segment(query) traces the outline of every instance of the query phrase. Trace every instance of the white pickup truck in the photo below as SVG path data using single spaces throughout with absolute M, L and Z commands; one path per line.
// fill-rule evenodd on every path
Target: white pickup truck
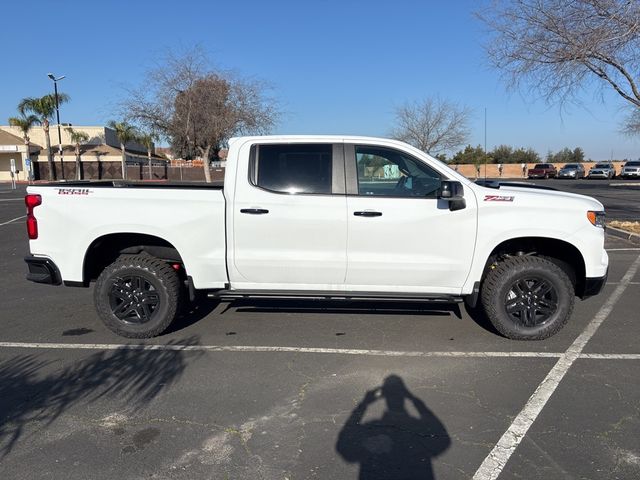
M 604 207 L 593 198 L 522 184 L 476 184 L 426 154 L 406 144 L 388 139 L 334 136 L 267 136 L 230 139 L 224 184 L 192 184 L 109 182 L 74 182 L 29 186 L 26 198 L 30 254 L 27 258 L 29 281 L 87 287 L 94 281 L 95 306 L 103 322 L 117 334 L 138 339 L 160 335 L 174 320 L 180 302 L 193 299 L 198 290 L 219 298 L 284 297 L 449 302 L 466 301 L 468 307 L 482 309 L 499 333 L 514 339 L 543 339 L 559 331 L 570 317 L 576 296 L 583 298 L 599 293 L 607 279 L 608 257 L 604 247 Z

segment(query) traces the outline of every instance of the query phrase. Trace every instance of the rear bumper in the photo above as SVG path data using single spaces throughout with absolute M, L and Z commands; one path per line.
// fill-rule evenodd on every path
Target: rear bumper
M 585 281 L 583 294 L 581 296 L 582 300 L 596 295 L 600 293 L 606 283 L 608 275 L 608 268 L 607 271 L 603 277 L 595 277 L 591 278 L 587 277 Z
M 51 259 L 43 257 L 37 257 L 30 255 L 24 259 L 28 267 L 28 272 L 26 276 L 27 280 L 40 283 L 55 285 L 60 285 L 62 282 L 59 269 Z

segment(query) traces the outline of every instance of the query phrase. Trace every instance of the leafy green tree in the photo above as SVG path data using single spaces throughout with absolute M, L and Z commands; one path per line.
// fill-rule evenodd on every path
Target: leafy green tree
M 500 164 L 512 163 L 513 147 L 506 145 L 501 145 L 494 148 L 489 154 L 493 160 L 492 164 L 493 163 Z
M 484 163 L 486 155 L 483 148 L 479 145 L 475 147 L 470 146 L 472 145 L 467 145 L 464 149 L 459 151 L 454 154 L 450 162 L 454 164 L 469 164 Z
M 584 151 L 580 147 L 576 147 L 573 151 L 567 147 L 565 147 L 559 151 L 555 153 L 549 151 L 547 155 L 547 162 L 556 163 L 576 163 L 584 161 Z
M 573 162 L 579 163 L 584 161 L 584 157 L 585 157 L 583 149 L 579 147 L 576 147 L 573 151 Z
M 120 143 L 122 157 L 121 161 L 122 177 L 125 181 L 127 177 L 126 166 L 126 149 L 125 147 L 128 142 L 136 140 L 139 135 L 135 127 L 125 121 L 118 122 L 113 120 L 106 125 L 110 128 L 114 130 Z
M 66 130 L 70 135 L 71 141 L 75 147 L 75 155 L 76 177 L 77 181 L 82 179 L 81 158 L 81 150 L 80 145 L 85 142 L 89 139 L 89 135 L 85 132 L 77 131 L 70 127 L 66 128 Z
M 14 126 L 19 128 L 22 134 L 26 149 L 25 160 L 30 158 L 30 141 L 29 132 L 33 126 L 38 124 L 38 118 L 34 115 L 26 115 L 22 114 L 18 117 L 12 117 L 8 119 L 9 125 Z M 26 162 L 24 162 L 25 168 L 26 166 Z
M 526 164 L 531 163 L 536 163 L 540 162 L 540 157 L 536 151 L 531 148 L 523 149 L 525 148 L 519 148 L 514 150 L 511 158 L 511 163 L 521 164 L 524 163 Z
M 38 124 L 42 125 L 45 135 L 46 146 L 48 154 L 49 174 L 49 180 L 55 180 L 55 175 L 49 129 L 50 123 L 50 119 L 52 119 L 56 109 L 56 99 L 54 95 L 50 94 L 41 97 L 28 97 L 21 100 L 18 105 L 18 110 L 23 117 L 28 114 L 32 114 L 36 116 L 38 120 Z M 58 97 L 59 105 L 68 102 L 71 98 L 66 94 L 62 93 L 58 93 Z

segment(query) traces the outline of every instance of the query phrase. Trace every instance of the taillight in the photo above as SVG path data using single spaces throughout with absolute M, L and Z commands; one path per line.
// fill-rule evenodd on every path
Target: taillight
M 38 239 L 38 228 L 37 221 L 34 215 L 33 211 L 35 207 L 41 205 L 42 201 L 41 195 L 35 194 L 29 194 L 25 196 L 25 204 L 27 208 L 27 230 L 29 239 Z

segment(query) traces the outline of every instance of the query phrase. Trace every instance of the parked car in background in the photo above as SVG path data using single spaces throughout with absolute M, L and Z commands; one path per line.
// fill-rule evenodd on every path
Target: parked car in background
M 611 179 L 615 178 L 616 172 L 615 167 L 612 163 L 608 162 L 598 162 L 589 170 L 588 178 L 594 178 Z
M 578 163 L 571 163 L 567 164 L 559 170 L 557 177 L 560 178 L 568 178 L 573 179 L 584 178 L 585 174 L 585 170 L 583 165 Z
M 623 178 L 640 178 L 640 161 L 627 161 L 621 171 L 620 176 Z
M 548 163 L 543 163 L 539 164 L 535 164 L 533 168 L 528 171 L 528 179 L 539 178 L 544 178 L 546 179 L 551 178 L 555 178 L 557 175 L 557 171 L 556 167 L 552 164 Z

